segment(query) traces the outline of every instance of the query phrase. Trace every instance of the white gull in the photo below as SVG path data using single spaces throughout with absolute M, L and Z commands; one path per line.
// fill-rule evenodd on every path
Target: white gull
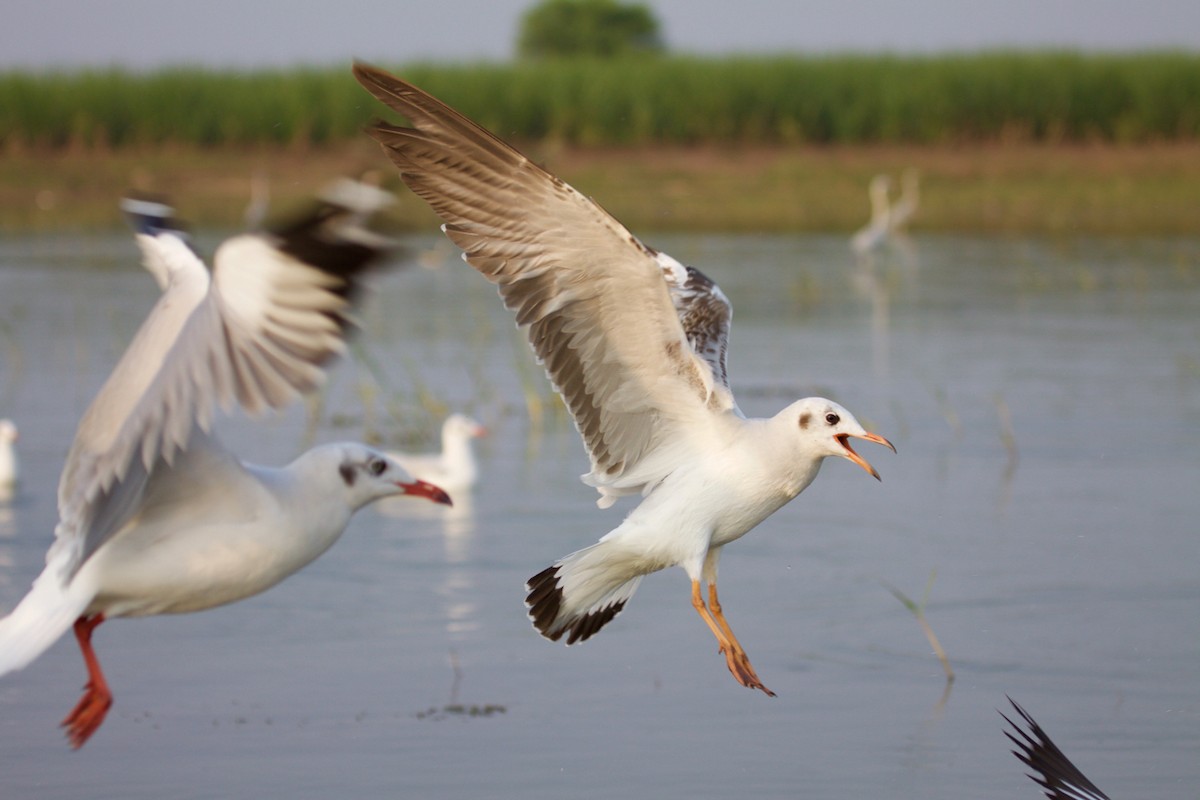
M 16 444 L 19 438 L 19 433 L 16 425 L 9 419 L 0 419 L 0 500 L 10 495 L 19 479 L 20 472 Z
M 389 451 L 388 455 L 415 477 L 437 485 L 454 497 L 456 493 L 468 491 L 476 482 L 478 471 L 471 440 L 487 435 L 487 429 L 471 417 L 461 414 L 451 414 L 444 422 L 441 429 L 441 452 L 417 454 Z
M 891 182 L 888 176 L 880 174 L 873 177 L 869 185 L 868 192 L 871 209 L 870 219 L 864 227 L 855 232 L 851 239 L 851 246 L 854 252 L 860 256 L 864 256 L 881 246 L 886 240 L 889 234 L 891 213 L 889 199 Z
M 738 410 L 726 379 L 726 343 L 731 314 L 725 295 L 705 276 L 644 245 L 598 205 L 434 97 L 376 68 L 356 64 L 355 76 L 374 96 L 412 121 L 413 129 L 380 122 L 370 130 L 399 169 L 402 180 L 443 218 L 446 235 L 464 250 L 464 259 L 495 284 L 568 407 L 588 451 L 592 468 L 583 481 L 599 489 L 601 507 L 610 506 L 619 495 L 641 494 L 645 499 L 599 543 L 567 556 L 529 580 L 527 602 L 535 628 L 554 641 L 566 635 L 568 644 L 587 639 L 622 610 L 644 575 L 676 564 L 690 577 L 692 603 L 718 641 L 732 675 L 741 685 L 766 691 L 724 617 L 717 595 L 717 563 L 723 546 L 739 538 L 809 485 L 826 456 L 842 456 L 879 475 L 848 445 L 850 436 L 890 446 L 888 441 L 865 430 L 842 406 L 821 397 L 798 400 L 771 419 L 746 419 Z
M 913 168 L 909 168 L 904 171 L 901 180 L 901 193 L 897 202 L 890 207 L 888 215 L 888 234 L 893 235 L 905 235 L 909 224 L 916 215 L 920 204 L 919 173 Z
M 330 188 L 310 212 L 262 234 L 246 234 L 229 239 L 217 251 L 211 276 L 161 203 L 139 200 L 122 204 L 136 226 L 145 264 L 164 291 L 80 423 L 59 483 L 59 520 L 43 572 L 10 615 L 0 621 L 0 676 L 28 665 L 72 626 L 89 672 L 84 695 L 63 722 L 72 746 L 79 748 L 102 723 L 113 698 L 91 644 L 93 629 L 107 618 L 196 611 L 240 600 L 266 590 L 318 557 L 338 539 L 356 510 L 375 499 L 405 493 L 447 503 L 445 492 L 411 478 L 385 455 L 355 442 L 317 446 L 281 469 L 240 462 L 209 433 L 216 408 L 238 404 L 252 413 L 283 406 L 322 383 L 325 363 L 342 351 L 353 297 L 364 271 L 387 251 L 388 241 L 361 226 L 364 218 L 391 198 L 379 189 L 345 181 Z

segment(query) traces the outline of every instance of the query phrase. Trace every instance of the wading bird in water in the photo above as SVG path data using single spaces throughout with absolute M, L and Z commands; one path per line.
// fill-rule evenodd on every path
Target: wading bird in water
M 369 130 L 398 168 L 402 181 L 441 216 L 445 233 L 463 250 L 465 260 L 496 285 L 571 413 L 590 456 L 591 470 L 582 480 L 598 489 L 602 508 L 624 495 L 641 494 L 644 498 L 620 525 L 595 544 L 565 557 L 529 580 L 526 600 L 533 623 L 544 636 L 570 644 L 590 637 L 622 610 L 645 574 L 679 564 L 690 578 L 692 604 L 716 638 L 731 673 L 740 684 L 772 694 L 760 680 L 725 617 L 717 595 L 717 563 L 723 546 L 741 537 L 810 484 L 826 456 L 844 456 L 877 477 L 875 470 L 850 447 L 849 439 L 857 438 L 891 447 L 885 438 L 866 431 L 842 406 L 821 397 L 798 400 L 771 419 L 747 419 L 740 413 L 726 380 L 726 345 L 732 310 L 722 291 L 704 275 L 643 244 L 600 206 L 431 95 L 376 68 L 358 64 L 354 74 L 369 92 L 409 120 L 413 128 L 378 122 Z
M 100 727 L 113 701 L 90 640 L 96 627 L 108 618 L 197 611 L 240 600 L 266 590 L 320 556 L 340 537 L 355 511 L 373 500 L 403 493 L 449 503 L 441 489 L 415 480 L 385 455 L 357 442 L 316 446 L 282 469 L 242 463 L 210 433 L 216 408 L 238 404 L 251 412 L 283 407 L 323 382 L 326 362 L 342 351 L 354 294 L 365 269 L 385 253 L 390 243 L 361 224 L 390 197 L 377 188 L 347 181 L 332 186 L 309 213 L 264 233 L 235 236 L 217 250 L 211 277 L 164 204 L 142 200 L 125 201 L 147 268 L 164 291 L 80 422 L 59 485 L 59 522 L 44 570 L 13 612 L 0 621 L 0 676 L 28 665 L 73 626 L 89 675 L 83 696 L 62 723 L 72 746 L 78 748 Z

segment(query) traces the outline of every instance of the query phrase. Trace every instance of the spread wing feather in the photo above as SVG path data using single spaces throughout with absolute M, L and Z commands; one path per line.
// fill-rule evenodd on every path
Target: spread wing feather
M 415 87 L 378 69 L 358 64 L 354 74 L 370 93 L 412 122 L 412 128 L 377 122 L 370 130 L 399 169 L 402 180 L 444 220 L 443 230 L 464 252 L 464 259 L 493 283 L 526 332 L 532 347 L 569 409 L 591 458 L 591 473 L 584 479 L 606 495 L 625 493 L 663 477 L 637 471 L 649 453 L 683 430 L 701 431 L 714 410 L 710 402 L 717 385 L 709 362 L 695 354 L 681 325 L 656 256 L 601 207 L 444 103 Z

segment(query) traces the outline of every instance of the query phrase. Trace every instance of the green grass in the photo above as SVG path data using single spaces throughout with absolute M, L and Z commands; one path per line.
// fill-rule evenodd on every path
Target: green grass
M 585 146 L 835 144 L 957 144 L 986 141 L 1138 143 L 1200 139 L 1200 53 L 1087 54 L 1048 51 L 919 56 L 645 57 L 614 61 L 568 61 L 392 66 L 394 71 L 437 95 L 504 138 Z M 127 148 L 173 143 L 204 147 L 325 145 L 357 137 L 365 123 L 382 110 L 354 81 L 347 66 L 239 73 L 179 68 L 144 74 L 110 70 L 63 73 L 0 73 L 0 146 L 8 149 Z

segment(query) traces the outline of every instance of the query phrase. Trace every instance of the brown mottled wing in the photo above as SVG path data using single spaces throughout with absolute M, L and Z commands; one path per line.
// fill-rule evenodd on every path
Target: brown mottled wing
M 411 129 L 378 122 L 370 131 L 398 167 L 403 181 L 438 213 L 448 236 L 463 250 L 466 261 L 496 285 L 566 403 L 592 460 L 589 482 L 601 487 L 622 479 L 649 484 L 662 476 L 628 474 L 665 439 L 712 420 L 707 404 L 712 382 L 711 371 L 690 349 L 653 253 L 597 204 L 434 97 L 382 71 L 360 64 L 353 71 L 364 88 L 413 123 Z

